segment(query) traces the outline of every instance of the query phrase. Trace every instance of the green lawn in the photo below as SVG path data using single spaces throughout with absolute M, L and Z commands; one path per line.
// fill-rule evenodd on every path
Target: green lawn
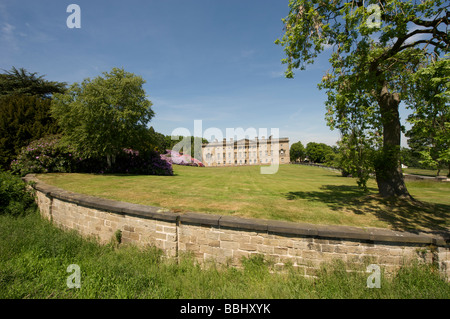
M 272 175 L 261 175 L 259 166 L 251 166 L 216 168 L 187 167 L 174 165 L 175 176 L 140 176 L 118 175 L 68 174 L 42 174 L 37 177 L 45 182 L 72 191 L 117 200 L 169 208 L 179 212 L 193 211 L 237 216 L 323 224 L 389 228 L 402 230 L 407 228 L 448 230 L 450 226 L 450 183 L 439 182 L 411 181 L 406 183 L 410 192 L 418 201 L 388 201 L 378 197 L 375 180 L 370 180 L 368 184 L 371 193 L 366 194 L 357 187 L 355 179 L 342 177 L 337 173 L 322 168 L 296 165 L 281 165 L 278 172 Z
M 417 175 L 428 176 L 434 177 L 437 176 L 438 171 L 436 170 L 425 169 L 415 168 L 404 168 L 403 171 L 404 173 L 409 174 Z M 447 169 L 441 169 L 439 172 L 439 176 L 447 176 L 449 172 L 449 170 Z

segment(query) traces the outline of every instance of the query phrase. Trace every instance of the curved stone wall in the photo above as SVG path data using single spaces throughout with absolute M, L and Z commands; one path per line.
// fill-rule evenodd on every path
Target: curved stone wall
M 209 260 L 225 264 L 239 266 L 243 257 L 248 257 L 254 254 L 261 254 L 281 268 L 287 263 L 302 270 L 306 276 L 313 275 L 322 262 L 329 262 L 335 259 L 354 264 L 363 266 L 369 263 L 379 265 L 387 274 L 392 273 L 402 265 L 413 260 L 437 264 L 442 275 L 450 279 L 450 233 L 419 233 L 392 231 L 387 229 L 316 225 L 278 221 L 241 218 L 237 217 L 195 213 L 175 213 L 162 208 L 115 201 L 69 192 L 40 182 L 32 174 L 23 179 L 31 182 L 36 192 L 36 199 L 42 215 L 61 228 L 76 230 L 83 235 L 96 237 L 103 243 L 109 242 L 117 230 L 122 231 L 122 241 L 144 245 L 153 245 L 163 250 L 167 256 L 176 257 L 185 252 L 191 252 L 201 264 Z

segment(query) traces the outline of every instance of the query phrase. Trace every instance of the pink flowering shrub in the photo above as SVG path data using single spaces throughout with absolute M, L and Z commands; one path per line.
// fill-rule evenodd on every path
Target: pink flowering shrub
M 116 155 L 114 163 L 110 166 L 107 163 L 106 158 L 85 158 L 69 145 L 62 144 L 60 136 L 49 136 L 33 142 L 22 149 L 17 159 L 11 163 L 12 172 L 23 176 L 30 173 L 52 173 L 57 172 L 68 173 L 72 172 L 89 173 L 116 173 L 146 175 L 173 175 L 172 163 L 161 157 L 160 154 L 154 151 L 142 152 L 130 149 L 125 149 Z
M 166 150 L 167 153 L 163 155 L 160 156 L 167 161 L 171 162 L 172 164 L 189 166 L 193 166 L 204 167 L 204 164 L 200 161 L 198 159 L 194 158 L 187 154 L 181 154 L 178 152 L 171 150 Z
M 12 172 L 23 176 L 29 173 L 65 172 L 74 172 L 78 163 L 83 160 L 72 147 L 60 143 L 60 136 L 56 135 L 51 135 L 32 142 L 21 150 L 16 160 L 11 163 L 11 168 Z

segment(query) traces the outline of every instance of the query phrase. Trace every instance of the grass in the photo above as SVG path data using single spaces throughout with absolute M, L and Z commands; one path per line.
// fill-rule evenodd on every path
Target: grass
M 341 262 L 325 264 L 318 273 L 318 279 L 310 279 L 303 277 L 301 272 L 293 267 L 288 268 L 284 273 L 273 272 L 271 264 L 259 256 L 243 260 L 243 268 L 226 268 L 212 264 L 206 268 L 202 268 L 196 264 L 187 256 L 179 260 L 163 258 L 160 251 L 152 247 L 140 248 L 115 244 L 99 245 L 94 239 L 84 239 L 74 232 L 61 231 L 42 218 L 36 213 L 17 218 L 0 214 L 0 299 L 18 298 L 23 299 L 33 298 L 66 299 L 130 298 L 175 299 L 255 299 L 352 298 L 407 298 L 446 299 L 450 298 L 450 284 L 441 279 L 435 268 L 429 265 L 412 265 L 401 269 L 398 274 L 392 277 L 381 276 L 381 288 L 368 289 L 366 285 L 368 274 L 363 272 L 347 272 L 352 269 Z M 81 271 L 81 288 L 68 288 L 66 284 L 68 276 L 67 267 L 72 264 L 77 264 Z
M 390 228 L 398 230 L 412 229 L 431 230 L 448 230 L 450 226 L 450 183 L 442 183 L 422 181 L 409 181 L 406 186 L 417 201 L 391 201 L 378 197 L 375 180 L 369 180 L 368 184 L 370 192 L 365 193 L 357 187 L 355 179 L 342 177 L 336 173 L 322 168 L 296 165 L 281 165 L 278 172 L 272 175 L 261 175 L 259 166 L 250 166 L 219 168 L 204 168 L 180 166 L 174 165 L 175 176 L 141 176 L 119 175 L 67 174 L 46 174 L 38 175 L 39 180 L 72 191 L 115 200 L 168 208 L 178 212 L 192 211 L 235 216 L 281 220 L 319 224 Z
M 436 177 L 438 172 L 437 170 L 424 169 L 416 168 L 404 168 L 403 171 L 405 173 L 415 175 L 420 175 L 425 176 Z M 441 169 L 439 173 L 439 176 L 447 176 L 449 172 L 449 170 L 447 169 Z

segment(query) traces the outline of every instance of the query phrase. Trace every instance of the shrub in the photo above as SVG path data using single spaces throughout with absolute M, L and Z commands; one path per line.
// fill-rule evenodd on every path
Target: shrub
M 105 167 L 103 172 L 108 173 L 121 173 L 128 174 L 151 175 L 173 175 L 173 171 L 172 164 L 161 156 L 158 152 L 154 151 L 140 152 L 126 149 L 117 156 L 114 164 L 110 167 Z
M 0 214 L 6 214 L 16 216 L 23 215 L 36 209 L 36 207 L 33 196 L 26 188 L 26 183 L 16 176 L 9 172 L 0 172 Z
M 31 143 L 21 151 L 18 158 L 11 163 L 11 168 L 13 172 L 23 176 L 30 173 L 72 173 L 76 172 L 81 173 L 115 173 L 149 175 L 173 175 L 172 164 L 164 159 L 155 151 L 139 152 L 128 149 L 124 149 L 115 159 L 110 167 L 107 163 L 106 158 L 102 157 L 83 158 L 73 147 L 64 143 L 59 135 L 53 135 L 38 140 Z
M 173 164 L 180 165 L 189 166 L 204 167 L 204 164 L 200 161 L 194 157 L 191 156 L 187 154 L 185 154 L 171 150 L 166 150 L 166 154 L 161 155 L 161 158 L 168 162 Z
M 22 148 L 17 159 L 11 163 L 11 170 L 15 173 L 19 174 L 23 176 L 30 173 L 43 173 L 60 172 L 64 173 L 71 172 L 75 172 L 78 164 L 83 160 L 72 147 L 62 144 L 60 135 L 51 135 L 32 142 L 26 147 Z

